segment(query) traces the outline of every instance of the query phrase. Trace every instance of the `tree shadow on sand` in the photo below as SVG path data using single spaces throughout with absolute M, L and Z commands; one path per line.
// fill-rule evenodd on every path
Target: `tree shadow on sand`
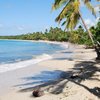
M 24 84 L 19 84 L 15 86 L 27 86 L 23 88 L 19 91 L 22 92 L 32 91 L 36 89 L 40 89 L 42 88 L 44 90 L 50 91 L 50 93 L 54 94 L 58 94 L 62 93 L 64 88 L 68 82 L 71 82 L 78 85 L 78 86 L 82 87 L 99 98 L 100 98 L 100 87 L 96 87 L 90 88 L 89 87 L 84 85 L 81 83 L 82 81 L 91 80 L 95 80 L 99 82 L 100 82 L 100 79 L 96 78 L 93 77 L 95 76 L 97 72 L 100 72 L 100 68 L 96 67 L 97 62 L 83 61 L 79 61 L 81 62 L 77 62 L 77 64 L 75 64 L 74 68 L 69 71 L 64 72 L 64 71 L 59 70 L 51 71 L 44 71 L 39 74 L 39 75 L 22 78 L 27 82 Z M 52 88 L 52 91 L 49 90 Z

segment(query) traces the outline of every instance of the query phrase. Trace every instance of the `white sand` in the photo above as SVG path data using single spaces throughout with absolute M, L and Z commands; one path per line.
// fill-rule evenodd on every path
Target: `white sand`
M 90 49 L 85 49 L 82 47 L 78 46 L 77 45 L 75 50 L 73 47 L 73 56 L 71 53 L 69 54 L 70 60 L 67 55 L 68 54 L 67 51 L 58 52 L 52 56 L 55 58 L 53 59 L 41 62 L 37 64 L 25 68 L 14 70 L 16 71 L 11 71 L 1 74 L 0 75 L 0 100 L 43 100 L 100 100 L 100 90 L 97 89 L 100 88 L 100 63 L 95 62 L 95 59 L 96 55 L 94 51 Z M 34 82 L 38 82 L 39 80 L 36 79 L 45 80 L 51 79 L 54 78 L 56 79 L 52 82 L 48 82 L 52 84 L 45 84 L 42 86 L 40 86 L 43 91 L 45 92 L 43 96 L 36 98 L 35 98 L 31 96 L 34 85 L 35 86 Z M 79 75 L 80 77 L 74 79 L 68 78 L 73 74 L 70 72 L 74 72 L 75 75 Z M 63 77 L 61 78 L 60 79 L 58 74 L 58 76 L 54 73 L 56 73 L 60 74 L 61 72 L 64 74 L 60 75 Z M 58 78 L 58 79 L 55 78 L 59 77 Z M 38 85 L 38 84 L 39 83 L 35 84 Z M 79 71 L 81 70 L 82 72 Z

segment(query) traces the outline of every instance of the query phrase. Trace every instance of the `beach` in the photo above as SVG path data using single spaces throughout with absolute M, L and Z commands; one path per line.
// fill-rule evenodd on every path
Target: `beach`
M 99 61 L 95 61 L 96 55 L 95 51 L 92 49 L 85 49 L 85 47 L 84 46 L 74 45 L 70 45 L 69 43 L 69 48 L 72 48 L 68 50 L 64 50 L 54 53 L 56 54 L 53 54 L 51 59 L 45 60 L 33 65 L 18 69 L 6 72 L 0 74 L 0 100 L 45 100 L 100 100 L 100 63 Z M 39 89 L 44 92 L 44 95 L 40 97 L 34 98 L 36 97 L 32 97 L 32 91 L 38 89 Z

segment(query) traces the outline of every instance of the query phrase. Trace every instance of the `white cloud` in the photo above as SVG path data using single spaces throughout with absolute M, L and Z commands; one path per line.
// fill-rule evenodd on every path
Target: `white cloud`
M 95 21 L 94 21 L 90 19 L 85 19 L 85 23 L 89 29 L 91 26 L 95 26 L 100 19 L 100 17 L 97 17 Z
M 24 28 L 24 25 L 20 26 L 18 26 L 17 29 L 21 31 L 24 30 L 25 26 Z
M 96 24 L 100 19 L 100 17 L 97 17 L 96 20 Z
M 81 7 L 85 7 L 84 3 L 81 1 L 80 2 Z
M 95 25 L 95 21 L 94 23 L 93 21 L 89 19 L 85 19 L 85 22 L 88 28 L 90 28 L 90 27 Z
M 100 6 L 96 6 L 98 7 L 95 7 L 95 11 L 98 12 L 100 11 Z

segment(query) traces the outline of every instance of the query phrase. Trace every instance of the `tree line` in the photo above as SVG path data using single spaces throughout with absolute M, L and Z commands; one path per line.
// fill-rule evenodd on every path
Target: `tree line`
M 69 31 L 64 31 L 60 28 L 56 27 L 57 28 L 50 27 L 50 28 L 48 31 L 46 28 L 45 32 L 38 32 L 28 33 L 20 35 L 10 36 L 0 36 L 0 39 L 13 39 L 28 40 L 42 40 L 57 41 L 62 41 L 74 43 L 80 44 L 84 44 L 88 46 L 92 46 L 91 40 L 90 40 L 89 36 L 88 36 L 86 31 L 84 30 L 82 26 L 79 26 L 77 30 Z M 100 21 L 99 21 L 96 26 L 92 26 L 90 29 L 93 34 L 93 36 L 95 40 L 100 42 Z

